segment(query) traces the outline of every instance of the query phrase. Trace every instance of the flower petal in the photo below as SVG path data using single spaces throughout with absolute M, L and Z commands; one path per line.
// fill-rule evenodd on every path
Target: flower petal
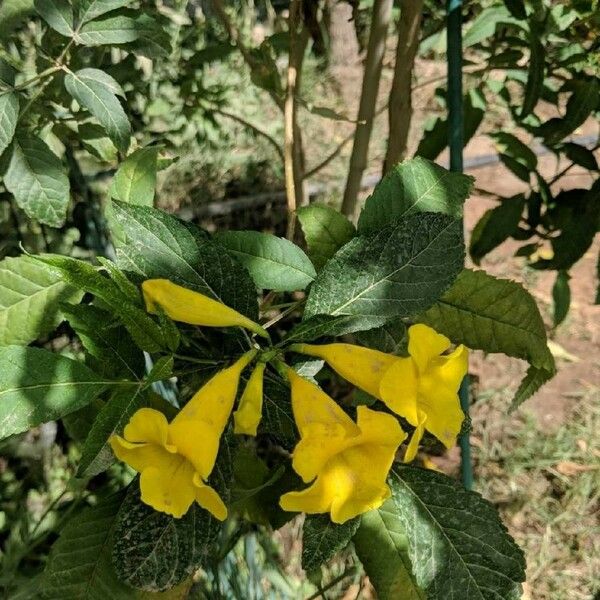
M 316 424 L 324 426 L 341 427 L 345 432 L 347 436 L 355 436 L 360 434 L 359 428 L 337 403 L 317 386 L 299 375 L 289 367 L 286 372 L 291 385 L 292 407 L 295 420 L 301 436 L 305 437 L 310 431 L 310 426 Z
M 397 360 L 395 356 L 371 349 L 350 344 L 336 343 L 323 345 L 298 344 L 291 347 L 294 351 L 324 359 L 341 377 L 373 396 L 379 398 L 380 381 L 387 369 Z
M 141 408 L 134 413 L 130 419 L 129 423 L 124 427 L 124 436 L 126 440 L 136 443 L 150 443 L 164 446 L 167 442 L 168 422 L 164 414 L 154 409 L 148 408 Z
M 209 424 L 220 436 L 230 416 L 237 392 L 241 372 L 255 356 L 257 351 L 253 350 L 244 355 L 230 367 L 220 371 L 209 380 L 190 400 L 181 410 L 174 419 L 173 423 L 182 420 L 202 420 Z
M 169 462 L 147 468 L 142 471 L 140 479 L 141 500 L 158 511 L 164 512 L 178 518 L 182 517 L 186 513 L 196 496 L 193 482 L 194 470 L 191 464 L 181 456 L 171 454 Z
M 331 519 L 333 523 L 341 524 L 359 515 L 381 507 L 386 500 L 391 497 L 391 491 L 388 485 L 384 483 L 377 486 L 364 486 L 354 490 L 356 491 L 345 499 L 336 498 L 332 504 L 331 511 Z
M 145 469 L 168 461 L 172 454 L 164 447 L 153 444 L 137 444 L 129 442 L 118 435 L 114 435 L 109 438 L 109 442 L 115 455 L 120 461 L 124 462 L 137 472 L 141 472 Z
M 228 512 L 227 508 L 217 492 L 211 487 L 205 484 L 196 473 L 193 479 L 193 483 L 195 488 L 195 498 L 200 506 L 211 513 L 216 518 L 221 521 L 223 521 L 227 518 Z
M 427 367 L 431 359 L 438 356 L 450 347 L 451 343 L 448 338 L 438 333 L 433 329 L 423 324 L 415 324 L 410 327 L 408 331 L 408 339 L 409 337 L 408 350 L 410 355 L 415 361 L 420 372 L 423 372 Z
M 392 457 L 400 444 L 406 439 L 407 435 L 401 427 L 397 419 L 391 415 L 378 411 L 373 410 L 365 406 L 359 406 L 357 409 L 357 424 L 361 431 L 360 439 L 362 443 L 376 444 L 379 446 L 389 446 L 393 448 Z
M 380 396 L 384 403 L 394 412 L 402 416 L 412 425 L 416 425 L 418 421 L 417 408 L 418 375 L 415 361 L 411 357 L 407 358 L 397 358 L 393 365 L 388 369 L 381 380 L 380 389 Z
M 262 416 L 263 392 L 263 377 L 266 363 L 262 362 L 258 362 L 253 371 L 247 383 L 239 403 L 239 407 L 234 413 L 234 433 L 256 436 L 258 426 Z
M 465 346 L 460 345 L 451 353 L 447 355 L 438 357 L 433 359 L 430 364 L 429 371 L 435 373 L 435 378 L 445 387 L 454 391 L 458 391 L 461 383 L 468 370 L 468 350 Z
M 176 448 L 178 453 L 185 457 L 191 463 L 202 478 L 207 479 L 214 466 L 218 452 L 221 432 L 200 419 L 179 419 L 173 421 L 169 427 L 169 442 Z
M 241 326 L 264 337 L 268 337 L 267 333 L 261 326 L 222 303 L 199 293 L 178 285 L 166 279 L 151 279 L 143 282 L 142 289 L 148 312 L 155 313 L 157 305 L 173 320 L 200 326 L 217 327 Z
M 413 461 L 417 454 L 420 441 L 424 435 L 425 425 L 428 416 L 423 411 L 419 411 L 419 421 L 412 435 L 404 456 L 404 462 L 408 463 Z
M 326 486 L 323 479 L 320 476 L 311 486 L 301 491 L 289 492 L 281 496 L 279 504 L 284 511 L 293 512 L 303 512 L 309 514 L 316 514 L 329 512 L 332 501 L 331 492 Z
M 444 444 L 448 449 L 455 445 L 457 436 L 460 432 L 464 416 L 460 404 L 458 393 L 442 386 L 438 386 L 434 395 L 427 399 L 427 404 L 420 400 L 419 404 L 427 414 L 427 420 L 425 423 L 425 429 L 430 432 Z

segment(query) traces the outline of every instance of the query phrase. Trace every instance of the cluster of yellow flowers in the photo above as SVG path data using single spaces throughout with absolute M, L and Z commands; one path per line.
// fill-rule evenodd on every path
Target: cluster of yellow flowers
M 252 361 L 256 361 L 234 415 L 234 433 L 256 436 L 262 413 L 264 361 L 257 348 L 242 356 L 231 366 L 218 372 L 191 399 L 169 424 L 161 412 L 143 407 L 133 415 L 121 436 L 113 435 L 110 442 L 115 455 L 140 474 L 141 500 L 158 510 L 181 518 L 195 501 L 221 521 L 227 517 L 227 508 L 215 490 L 206 483 L 216 461 L 220 440 L 233 409 L 242 372 Z M 293 452 L 292 466 L 308 487 L 300 491 L 288 492 L 280 498 L 283 510 L 310 513 L 329 513 L 333 522 L 341 523 L 383 504 L 391 494 L 386 480 L 400 444 L 408 437 L 392 414 L 359 406 L 355 423 L 334 400 L 313 383 L 297 374 L 291 367 L 281 366 L 290 383 L 293 413 L 301 438 Z M 342 377 L 379 400 L 415 428 L 404 455 L 405 462 L 413 461 L 425 429 L 448 447 L 454 446 L 463 419 L 457 391 L 467 370 L 467 349 L 461 345 L 447 355 L 452 342 L 425 325 L 417 324 L 409 328 L 408 357 L 400 357 L 362 347 L 340 343 L 322 345 L 294 344 L 288 350 L 323 359 Z M 263 337 L 269 336 L 261 326 L 221 303 L 161 278 L 144 281 L 142 289 L 149 312 L 162 311 L 174 320 L 196 325 L 222 327 L 240 326 Z

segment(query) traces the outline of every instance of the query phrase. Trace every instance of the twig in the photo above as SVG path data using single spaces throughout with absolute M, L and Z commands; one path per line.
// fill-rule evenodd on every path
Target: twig
M 323 593 L 330 589 L 348 577 L 354 575 L 356 571 L 356 567 L 350 567 L 343 573 L 329 582 L 324 588 L 322 588 L 314 594 L 307 598 L 306 600 L 315 600 L 321 596 L 323 596 Z
M 0 92 L 0 96 L 11 92 L 24 90 L 31 85 L 40 81 L 60 70 L 63 67 L 57 66 L 53 66 L 43 71 L 37 75 L 29 79 L 22 83 L 4 90 Z
M 383 167 L 384 174 L 390 171 L 394 165 L 401 161 L 406 153 L 408 136 L 412 119 L 412 79 L 415 59 L 420 37 L 423 0 L 403 0 L 398 25 L 398 37 L 394 75 L 389 101 L 389 132 L 387 149 Z
M 263 137 L 273 146 L 282 162 L 284 164 L 284 154 L 279 144 L 269 133 L 240 116 L 223 109 L 211 106 L 211 108 L 214 112 L 237 122 L 243 125 L 257 134 Z
M 280 313 L 280 314 L 273 318 L 263 325 L 263 329 L 267 329 L 281 320 L 293 312 L 303 304 L 306 300 L 305 298 L 294 303 L 285 310 Z
M 350 166 L 342 204 L 342 213 L 354 219 L 357 207 L 361 180 L 366 166 L 370 139 L 372 131 L 386 40 L 392 10 L 393 0 L 375 0 L 365 64 L 359 108 L 353 149 L 350 161 Z

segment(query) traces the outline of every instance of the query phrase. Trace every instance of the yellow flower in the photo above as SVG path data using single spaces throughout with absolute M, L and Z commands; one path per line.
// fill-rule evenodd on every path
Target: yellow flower
M 258 426 L 260 422 L 262 414 L 263 394 L 263 377 L 266 364 L 258 361 L 247 383 L 239 403 L 239 407 L 234 413 L 234 433 L 256 436 Z
M 185 514 L 194 500 L 218 519 L 223 520 L 227 517 L 227 509 L 217 492 L 205 483 L 213 469 L 217 456 L 220 439 L 229 418 L 237 392 L 240 374 L 257 353 L 253 350 L 244 355 L 230 367 L 221 371 L 211 378 L 192 398 L 169 424 L 163 414 L 151 408 L 142 408 L 133 415 L 125 428 L 123 437 L 114 434 L 110 439 L 110 444 L 117 458 L 126 463 L 140 474 L 141 500 L 156 510 L 167 513 L 178 518 Z
M 295 511 L 313 514 L 330 512 L 331 520 L 336 523 L 342 523 L 358 515 L 381 506 L 391 494 L 386 479 L 393 462 L 397 448 L 406 437 L 398 422 L 393 416 L 372 410 L 364 406 L 358 407 L 356 423 L 325 393 L 312 383 L 296 374 L 292 369 L 288 369 L 287 374 L 291 384 L 293 413 L 301 438 L 294 451 L 292 466 L 305 483 L 314 482 L 303 491 L 285 493 L 280 500 L 280 506 L 287 511 Z
M 458 392 L 461 382 L 467 371 L 468 351 L 462 344 L 448 355 L 440 355 L 452 346 L 449 339 L 423 324 L 410 326 L 408 333 L 409 341 L 408 345 L 409 357 L 401 358 L 377 351 L 348 344 L 313 345 L 301 344 L 293 345 L 290 349 L 324 359 L 335 371 L 354 385 L 381 400 L 393 411 L 403 417 L 416 428 L 406 453 L 405 460 L 410 461 L 414 458 L 425 430 L 429 431 L 448 447 L 452 447 L 460 430 L 464 416 L 460 407 Z
M 152 279 L 142 282 L 142 289 L 148 312 L 156 313 L 158 306 L 173 320 L 195 325 L 211 327 L 229 327 L 238 326 L 246 328 L 260 336 L 268 338 L 268 333 L 258 324 L 220 302 L 171 282 L 165 279 Z

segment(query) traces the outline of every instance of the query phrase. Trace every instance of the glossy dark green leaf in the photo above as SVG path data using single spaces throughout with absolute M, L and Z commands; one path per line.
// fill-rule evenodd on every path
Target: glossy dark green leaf
M 530 171 L 535 171 L 538 162 L 536 154 L 532 151 L 530 147 L 514 135 L 506 132 L 496 132 L 489 135 L 493 139 L 500 153 L 507 155 L 524 166 Z
M 319 568 L 347 546 L 360 525 L 361 517 L 356 517 L 342 524 L 333 523 L 328 514 L 306 515 L 302 530 L 302 567 L 306 573 Z
M 412 568 L 408 550 L 408 539 L 400 517 L 392 500 L 388 500 L 381 508 L 366 513 L 362 517 L 360 526 L 353 538 L 355 550 L 380 600 L 424 600 L 428 597 L 417 585 L 412 575 Z
M 338 211 L 328 206 L 312 202 L 309 206 L 298 208 L 297 213 L 304 235 L 308 249 L 308 254 L 316 269 L 320 270 L 333 255 L 356 235 L 356 230 L 352 223 Z
M 447 214 L 458 218 L 462 216 L 462 206 L 470 193 L 473 183 L 473 178 L 459 173 L 453 173 L 427 160 L 418 157 L 399 164 L 378 183 L 373 192 L 367 199 L 358 221 L 358 234 L 374 233 L 400 219 L 416 213 L 426 212 Z
M 13 141 L 12 148 L 12 155 L 4 179 L 5 186 L 13 195 L 18 206 L 24 210 L 28 216 L 52 227 L 61 227 L 65 222 L 70 196 L 70 185 L 69 180 L 61 162 L 45 143 L 39 138 L 27 135 L 17 135 Z
M 393 504 L 408 541 L 408 553 L 416 582 L 430 600 L 447 600 L 454 597 L 463 600 L 520 600 L 522 592 L 521 584 L 525 579 L 525 562 L 523 554 L 508 533 L 495 508 L 477 493 L 465 490 L 459 482 L 437 472 L 406 466 L 398 466 L 393 469 L 390 478 Z
M 462 269 L 464 254 L 462 226 L 460 221 L 443 214 L 421 213 L 412 215 L 391 226 L 384 227 L 376 233 L 357 237 L 347 244 L 331 259 L 312 285 L 305 309 L 305 318 L 320 315 L 342 316 L 349 315 L 362 318 L 363 329 L 380 326 L 388 321 L 417 314 L 431 306 L 451 284 Z
M 525 199 L 522 194 L 511 198 L 503 198 L 499 205 L 485 212 L 472 231 L 470 242 L 469 252 L 475 264 L 479 264 L 483 257 L 510 237 L 518 228 L 525 205 Z
M 288 291 L 303 290 L 314 280 L 316 273 L 311 261 L 300 248 L 288 240 L 265 233 L 253 231 L 224 231 L 215 236 L 216 241 L 225 247 L 234 258 L 248 270 L 255 284 L 259 288 L 277 291 Z
M 40 599 L 46 600 L 130 600 L 137 597 L 136 592 L 119 580 L 111 563 L 111 555 L 110 550 L 114 531 L 116 516 L 123 501 L 123 492 L 100 501 L 97 505 L 85 508 L 68 521 L 51 550 L 49 560 L 44 571 Z
M 55 420 L 79 409 L 89 403 L 101 393 L 110 383 L 97 375 L 81 363 L 70 358 L 41 349 L 13 345 L 0 348 L 0 440 L 45 422 Z
M 594 154 L 592 151 L 584 146 L 574 143 L 569 142 L 562 145 L 561 149 L 565 154 L 569 160 L 582 167 L 589 170 L 594 171 L 598 171 L 598 163 Z
M 123 231 L 124 239 L 117 243 L 117 254 L 119 266 L 143 279 L 164 278 L 219 300 L 255 321 L 258 317 L 258 308 L 255 285 L 245 269 L 227 254 L 220 245 L 215 243 L 201 230 L 159 210 L 113 201 L 113 208 L 115 217 Z
M 177 585 L 203 565 L 215 550 L 215 541 L 221 524 L 205 510 L 194 503 L 186 514 L 181 519 L 176 519 L 164 513 L 158 512 L 141 502 L 137 480 L 130 488 L 118 515 L 115 529 L 113 553 L 113 565 L 120 579 L 135 588 L 151 592 L 167 590 Z
M 131 128 L 126 114 L 117 97 L 124 95 L 120 86 L 113 78 L 103 71 L 93 68 L 86 68 L 75 72 L 69 72 L 66 76 L 64 82 L 66 89 L 78 102 L 82 106 L 95 116 L 117 148 L 125 152 L 130 144 Z

